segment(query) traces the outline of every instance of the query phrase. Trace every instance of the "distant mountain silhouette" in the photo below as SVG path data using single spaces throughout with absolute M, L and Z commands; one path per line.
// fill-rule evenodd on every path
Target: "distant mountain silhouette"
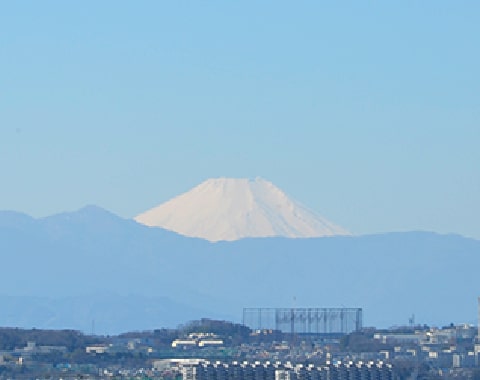
M 349 236 L 300 239 L 276 238 L 252 238 L 229 242 L 211 243 L 203 239 L 189 238 L 155 227 L 149 227 L 116 216 L 98 207 L 90 206 L 77 211 L 36 219 L 14 212 L 0 212 L 0 258 L 3 270 L 0 279 L 0 295 L 4 297 L 21 297 L 18 302 L 1 298 L 0 325 L 20 325 L 24 327 L 63 327 L 85 329 L 94 318 L 97 325 L 105 327 L 102 332 L 111 333 L 132 329 L 173 326 L 193 318 L 226 316 L 241 321 L 242 307 L 291 307 L 294 296 L 298 307 L 362 307 L 364 311 L 364 324 L 382 327 L 406 323 L 413 312 L 418 322 L 427 324 L 476 323 L 476 301 L 480 291 L 477 272 L 480 265 L 480 241 L 455 235 L 443 235 L 427 232 L 394 233 L 353 237 Z M 96 303 L 92 294 L 103 294 L 102 308 L 89 307 L 89 302 Z M 49 300 L 44 308 L 31 297 Z M 77 318 L 67 312 L 70 307 L 76 311 Z M 73 308 L 71 299 L 82 299 Z M 149 302 L 153 302 L 149 313 L 145 311 Z M 85 316 L 80 323 L 78 315 Z

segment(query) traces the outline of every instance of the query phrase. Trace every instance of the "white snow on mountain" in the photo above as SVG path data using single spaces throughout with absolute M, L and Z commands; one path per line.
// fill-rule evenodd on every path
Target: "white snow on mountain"
M 322 237 L 340 235 L 349 235 L 348 231 L 334 224 L 290 198 L 281 190 L 270 182 L 260 178 L 253 179 L 216 178 L 207 180 L 189 191 L 145 212 L 140 214 L 134 218 L 137 222 L 149 226 L 161 227 L 186 236 L 202 238 L 213 242 L 222 240 L 229 241 L 252 237 L 270 237 L 277 236 L 293 238 Z

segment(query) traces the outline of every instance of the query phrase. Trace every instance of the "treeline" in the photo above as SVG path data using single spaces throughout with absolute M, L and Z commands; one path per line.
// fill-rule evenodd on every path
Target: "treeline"
M 151 331 L 128 332 L 113 336 L 106 337 L 86 335 L 79 331 L 73 330 L 53 330 L 10 328 L 0 328 L 0 350 L 12 350 L 16 348 L 22 348 L 26 346 L 28 342 L 33 342 L 38 346 L 65 346 L 69 352 L 93 344 L 112 343 L 116 338 L 131 339 L 139 338 L 145 343 L 158 347 L 166 346 L 170 346 L 172 341 L 178 338 L 184 337 L 190 333 L 212 333 L 224 339 L 225 343 L 235 344 L 247 341 L 251 331 L 248 327 L 228 321 L 224 321 L 207 319 L 200 319 L 202 320 L 192 321 L 175 329 L 158 329 Z
M 247 341 L 251 332 L 250 328 L 243 325 L 227 321 L 207 319 L 205 318 L 200 320 L 190 322 L 184 325 L 179 327 L 181 335 L 186 335 L 192 333 L 212 333 L 224 339 L 229 343 L 235 344 Z
M 154 346 L 170 346 L 172 341 L 178 338 L 186 337 L 189 333 L 212 333 L 224 340 L 226 345 L 235 345 L 249 341 L 251 330 L 246 326 L 228 321 L 203 318 L 204 319 L 192 321 L 180 326 L 176 329 L 157 329 L 152 331 L 130 332 L 121 334 L 117 337 L 130 339 L 137 338 L 143 339 L 146 342 L 150 343 Z
M 22 348 L 26 346 L 28 342 L 34 342 L 38 346 L 65 346 L 67 350 L 72 351 L 78 348 L 83 348 L 91 344 L 95 344 L 101 342 L 101 338 L 85 335 L 77 330 L 48 330 L 32 329 L 10 328 L 0 328 L 0 350 L 12 350 L 16 348 Z
M 79 349 L 84 350 L 86 346 L 96 344 L 114 344 L 120 340 L 140 339 L 143 344 L 159 349 L 170 348 L 173 340 L 186 337 L 191 333 L 211 333 L 223 340 L 226 346 L 233 346 L 249 342 L 266 342 L 275 340 L 280 341 L 286 339 L 280 331 L 272 331 L 260 334 L 252 334 L 252 330 L 244 325 L 227 321 L 208 319 L 204 319 L 192 321 L 180 326 L 176 329 L 157 329 L 149 331 L 128 332 L 113 336 L 96 336 L 86 335 L 79 331 L 73 330 L 52 330 L 9 328 L 0 328 L 0 351 L 11 350 L 25 347 L 28 342 L 33 342 L 38 346 L 65 346 L 70 353 Z

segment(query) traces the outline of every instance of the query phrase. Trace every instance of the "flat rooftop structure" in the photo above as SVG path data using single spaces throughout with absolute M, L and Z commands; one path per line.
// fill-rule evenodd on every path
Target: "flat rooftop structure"
M 363 312 L 361 308 L 243 308 L 243 324 L 248 327 L 254 330 L 276 330 L 284 333 L 299 334 L 345 334 L 362 329 L 362 314 Z

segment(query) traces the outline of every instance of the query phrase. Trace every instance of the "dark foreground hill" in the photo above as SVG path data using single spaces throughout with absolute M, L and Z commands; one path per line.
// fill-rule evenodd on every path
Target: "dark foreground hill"
M 157 228 L 149 228 L 119 217 L 99 208 L 90 206 L 75 212 L 39 219 L 12 212 L 0 212 L 0 256 L 2 271 L 0 278 L 0 325 L 45 328 L 73 328 L 89 331 L 94 322 L 99 334 L 172 326 L 202 317 L 225 318 L 240 321 L 243 307 L 292 307 L 294 300 L 297 307 L 362 307 L 364 311 L 364 324 L 385 327 L 396 324 L 406 324 L 410 315 L 415 314 L 417 322 L 429 324 L 476 323 L 477 297 L 480 293 L 477 271 L 480 266 L 480 241 L 453 235 L 441 235 L 425 232 L 392 233 L 379 235 L 302 239 L 264 238 L 214 243 L 182 236 Z

